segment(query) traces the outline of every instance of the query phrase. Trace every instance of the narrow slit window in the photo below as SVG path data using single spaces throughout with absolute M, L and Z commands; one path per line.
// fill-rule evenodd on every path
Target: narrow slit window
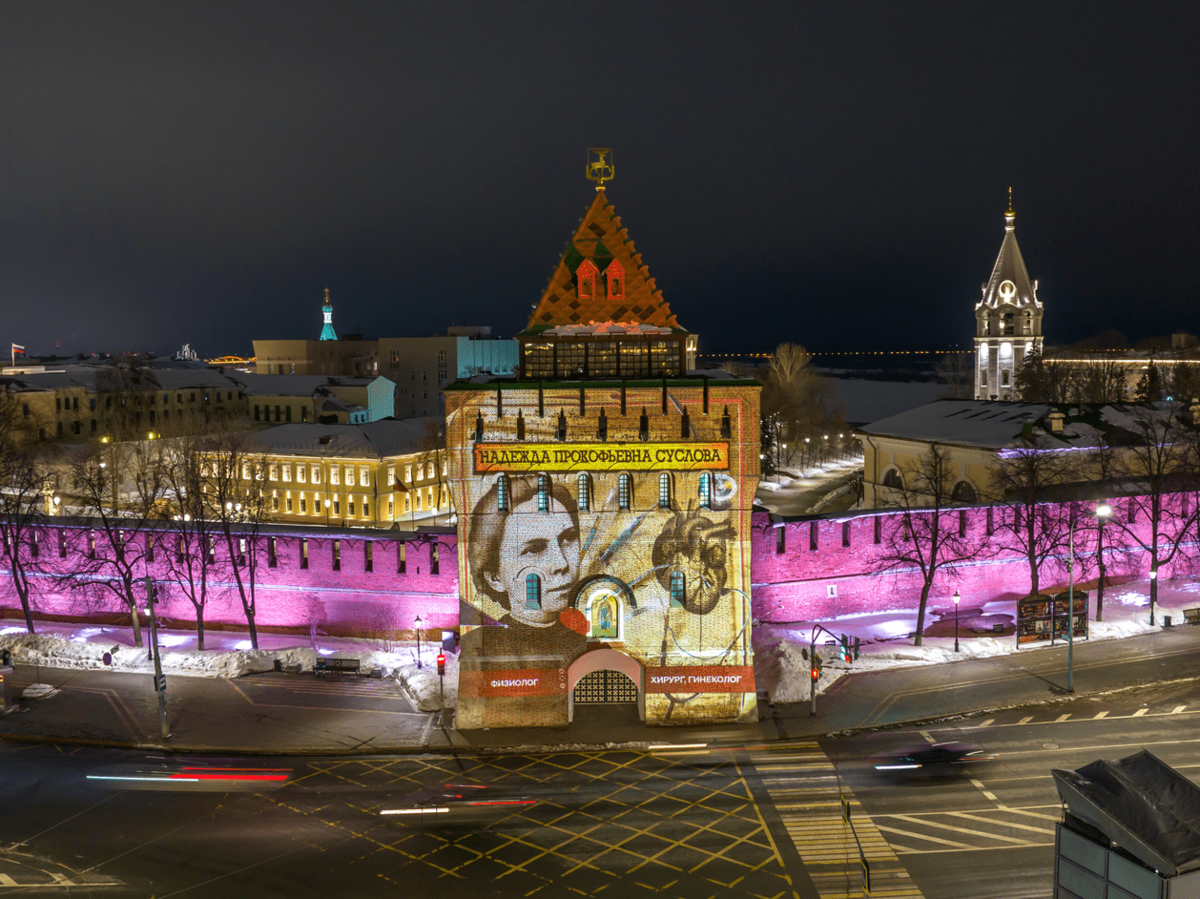
M 631 506 L 631 475 L 624 473 L 620 475 L 618 483 L 618 502 L 620 510 L 630 510 Z
M 590 510 L 590 482 L 587 474 L 579 474 L 577 481 L 578 508 L 581 512 Z
M 535 610 L 541 608 L 541 580 L 539 576 L 531 573 L 526 578 L 526 609 Z
M 658 503 L 660 508 L 665 509 L 670 508 L 671 498 L 671 479 L 669 473 L 663 472 L 659 478 L 659 496 Z
M 686 585 L 684 572 L 676 571 L 672 573 L 670 580 L 670 606 L 676 608 L 681 608 L 685 607 L 685 587 Z

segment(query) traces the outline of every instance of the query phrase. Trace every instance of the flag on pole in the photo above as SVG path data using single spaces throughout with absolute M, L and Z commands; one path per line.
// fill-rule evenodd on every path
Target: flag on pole
M 25 353 L 25 346 L 12 343 L 11 347 L 13 353 Z

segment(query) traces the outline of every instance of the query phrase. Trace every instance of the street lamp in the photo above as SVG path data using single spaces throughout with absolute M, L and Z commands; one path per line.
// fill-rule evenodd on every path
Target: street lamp
M 1096 613 L 1096 622 L 1103 622 L 1102 609 L 1104 581 L 1106 572 L 1103 557 L 1103 526 L 1112 513 L 1111 507 L 1106 503 L 1101 503 L 1095 510 L 1095 514 L 1098 524 L 1098 542 L 1097 557 L 1099 578 L 1097 588 Z
M 955 653 L 960 652 L 959 639 L 959 605 L 961 597 L 957 590 L 953 595 L 953 601 L 955 609 L 955 644 L 954 649 Z
M 421 654 L 421 633 L 420 624 L 422 620 L 420 616 L 416 616 L 414 621 L 417 639 L 417 665 L 418 669 L 422 669 Z
M 1150 623 L 1152 627 L 1155 625 L 1155 618 L 1156 582 L 1158 574 L 1157 567 L 1157 558 L 1155 558 L 1152 564 L 1153 567 L 1149 573 L 1150 585 Z
M 329 511 L 331 504 L 331 502 L 327 497 L 324 501 L 324 506 L 326 514 L 327 523 L 327 527 L 329 527 Z

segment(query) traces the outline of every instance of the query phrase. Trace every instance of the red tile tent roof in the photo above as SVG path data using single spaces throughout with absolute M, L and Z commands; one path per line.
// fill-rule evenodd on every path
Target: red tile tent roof
M 595 198 L 566 249 L 540 301 L 530 319 L 524 334 L 536 333 L 555 326 L 610 322 L 641 323 L 683 330 L 656 286 L 627 232 L 602 190 L 597 190 Z M 591 259 L 599 270 L 594 299 L 579 299 L 575 273 L 585 259 Z M 624 297 L 613 299 L 608 298 L 604 272 L 613 259 L 619 260 L 625 271 Z

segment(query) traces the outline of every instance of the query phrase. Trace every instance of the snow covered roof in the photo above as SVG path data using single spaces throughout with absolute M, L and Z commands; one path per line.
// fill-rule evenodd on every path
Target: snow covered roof
M 1006 446 L 1022 434 L 1024 422 L 1036 422 L 1052 411 L 1050 405 L 1013 402 L 965 400 L 940 400 L 872 423 L 857 429 L 861 434 L 998 449 Z
M 354 456 L 366 458 L 381 458 L 422 452 L 427 434 L 426 419 L 386 419 L 369 423 L 341 424 L 295 423 L 281 425 L 256 432 L 252 443 L 257 451 L 279 455 L 312 456 Z
M 1138 444 L 1139 418 L 1166 419 L 1177 412 L 1171 403 L 1150 405 L 1070 404 L 1057 405 L 996 401 L 944 399 L 891 416 L 856 429 L 860 435 L 985 448 L 999 452 L 1016 445 L 1022 436 L 1044 449 L 1090 449 L 1105 445 L 1118 447 Z M 1034 427 L 1029 435 L 1024 435 L 1026 422 Z M 1061 425 L 1056 431 L 1055 421 L 1061 419 Z
M 323 387 L 335 386 L 348 387 L 367 387 L 379 379 L 372 377 L 347 377 L 303 375 L 242 373 L 238 372 L 230 377 L 243 386 L 247 396 L 311 396 Z

